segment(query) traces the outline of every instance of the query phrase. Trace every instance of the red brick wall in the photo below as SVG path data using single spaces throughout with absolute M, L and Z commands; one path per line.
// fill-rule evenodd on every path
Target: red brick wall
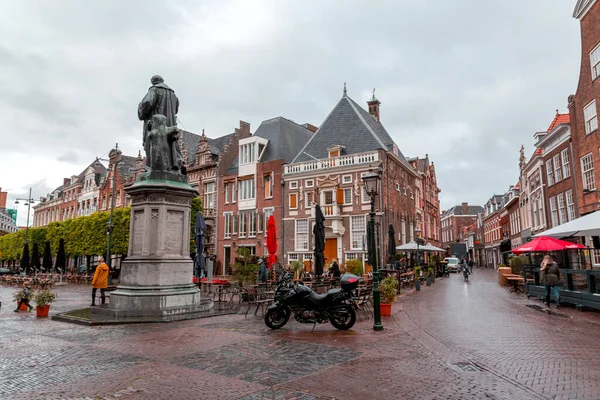
M 552 160 L 555 155 L 559 155 L 559 159 L 561 164 L 562 181 L 556 182 L 556 177 L 554 174 L 555 184 L 546 186 L 545 204 L 547 225 L 550 227 L 552 221 L 551 217 L 550 198 L 560 193 L 563 193 L 565 198 L 565 208 L 567 204 L 566 195 L 566 191 L 572 188 L 574 201 L 576 201 L 576 195 L 573 166 L 575 161 L 573 155 L 570 150 L 570 142 L 567 141 L 543 156 L 544 163 L 543 170 L 546 183 L 547 181 L 548 172 L 546 167 L 546 163 L 548 160 Z M 560 152 L 564 149 L 568 149 L 570 167 L 571 171 L 571 176 L 565 179 L 562 169 L 562 160 Z M 557 211 L 558 209 L 558 199 L 557 202 Z M 578 214 L 576 209 L 576 211 L 576 217 Z
M 582 109 L 596 98 L 596 107 L 600 113 L 600 77 L 592 81 L 590 62 L 590 53 L 600 42 L 600 2 L 596 2 L 581 21 L 581 40 L 582 44 L 581 65 L 578 88 L 576 94 L 569 98 L 569 106 L 571 125 L 571 134 L 575 156 L 575 177 L 577 181 L 577 198 L 581 215 L 596 210 L 600 199 L 600 193 L 583 194 L 583 187 L 580 158 L 591 152 L 593 156 L 596 188 L 600 188 L 600 133 L 596 131 L 586 136 Z

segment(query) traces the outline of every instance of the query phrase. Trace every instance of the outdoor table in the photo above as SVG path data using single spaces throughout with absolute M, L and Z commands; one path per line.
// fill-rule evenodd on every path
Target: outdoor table
M 512 276 L 506 276 L 506 279 L 512 283 L 513 287 L 510 291 L 511 292 L 519 293 L 523 293 L 523 292 L 518 285 L 519 282 L 523 282 L 524 278 L 517 275 L 518 276 L 514 276 L 510 275 Z

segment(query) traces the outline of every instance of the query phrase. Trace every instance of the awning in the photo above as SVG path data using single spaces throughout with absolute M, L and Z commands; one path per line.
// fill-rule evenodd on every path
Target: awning
M 430 244 L 418 245 L 415 241 L 411 241 L 407 243 L 396 247 L 397 250 L 414 251 L 436 251 L 445 252 L 445 250 L 437 247 Z
M 535 235 L 533 237 L 548 236 L 559 238 L 576 236 L 580 237 L 587 236 L 600 236 L 600 211 L 596 211 L 596 212 L 586 215 Z

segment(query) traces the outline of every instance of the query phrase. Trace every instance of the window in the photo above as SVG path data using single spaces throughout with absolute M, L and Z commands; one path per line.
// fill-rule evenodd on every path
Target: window
M 555 181 L 558 182 L 562 180 L 562 167 L 560 162 L 559 155 L 558 154 L 553 157 L 553 161 L 555 176 Z
M 546 163 L 547 176 L 548 186 L 550 186 L 554 184 L 554 177 L 553 173 L 552 160 L 547 160 Z
M 262 213 L 257 213 L 256 216 L 257 232 L 259 233 L 263 232 L 263 227 L 267 225 L 265 224 L 264 223 L 264 218 Z
M 594 80 L 600 76 L 600 44 L 599 44 L 591 51 L 590 56 L 590 64 L 591 68 L 592 80 Z
M 596 101 L 594 100 L 584 107 L 584 117 L 586 134 L 589 134 L 598 129 L 597 111 L 596 106 Z
M 410 194 L 410 198 L 413 199 L 414 199 L 414 194 L 411 190 Z
M 396 190 L 399 192 L 400 190 L 400 185 L 401 184 L 397 183 L 395 185 Z
M 334 200 L 333 191 L 325 191 L 324 193 L 323 191 L 324 199 L 324 204 L 327 205 L 332 205 L 334 204 Z
M 265 197 L 266 199 L 274 197 L 273 196 L 273 183 L 272 174 L 270 173 L 263 176 L 264 181 L 265 193 Z
M 352 175 L 343 175 L 342 178 L 342 182 L 345 184 L 352 183 Z
M 228 213 L 224 213 L 224 221 L 225 219 L 224 226 L 224 238 L 227 239 L 231 238 L 232 228 L 232 213 L 230 212 Z
M 307 192 L 305 195 L 305 208 L 309 208 L 311 207 L 313 202 L 314 202 L 314 192 Z
M 582 174 L 583 185 L 583 189 L 591 190 L 595 190 L 596 188 L 595 184 L 594 169 L 592 154 L 591 152 L 580 159 Z
M 289 184 L 289 188 L 292 189 L 298 189 L 298 182 L 296 181 L 291 181 Z
M 274 214 L 274 208 L 265 208 L 263 209 L 264 217 L 264 223 L 265 231 L 268 224 L 268 220 L 270 216 Z
M 401 222 L 401 244 L 406 244 L 406 222 L 407 221 L 403 220 Z
M 297 251 L 304 250 L 309 250 L 308 243 L 308 220 L 303 219 L 301 220 L 296 220 L 296 235 L 295 242 Z
M 214 209 L 215 207 L 215 183 L 213 182 L 209 182 L 204 184 L 204 191 L 203 208 Z
M 405 186 L 404 185 L 402 191 L 405 196 L 407 195 L 407 190 Z
M 256 210 L 252 210 L 247 212 L 248 226 L 249 227 L 248 232 L 248 236 L 251 237 L 256 237 Z
M 352 190 L 351 188 L 347 188 L 345 189 L 344 190 L 344 205 L 351 205 L 352 203 Z
M 247 212 L 243 211 L 242 210 L 239 214 L 239 237 L 242 238 L 246 237 L 247 225 Z
M 288 255 L 288 261 L 298 261 L 299 259 L 299 255 L 296 253 L 291 253 L 289 254 Z
M 409 226 L 410 240 L 411 241 L 415 240 L 414 239 L 414 231 L 413 222 L 410 222 Z
M 297 198 L 298 194 L 297 193 L 293 193 L 289 195 L 289 208 L 292 209 L 297 209 L 298 207 L 298 203 Z
M 562 167 L 563 176 L 565 179 L 570 177 L 570 169 L 569 158 L 568 149 L 566 148 L 561 151 Z
M 367 194 L 365 186 L 363 184 L 362 189 L 362 203 L 369 203 L 371 200 L 369 195 Z
M 255 199 L 255 191 L 254 178 L 250 179 L 246 179 L 239 182 L 239 200 L 248 200 Z
M 550 204 L 551 218 L 552 226 L 554 227 L 558 226 L 558 215 L 556 202 L 556 198 L 553 196 L 554 197 L 550 197 Z
M 235 182 L 234 182 L 232 183 L 231 184 L 231 203 L 236 203 L 237 199 L 237 186 Z
M 568 215 L 569 220 L 573 220 L 576 218 L 575 213 L 575 208 L 574 203 L 572 190 L 571 189 L 567 191 L 566 192 L 566 199 L 567 203 Z
M 312 179 L 310 179 L 305 181 L 305 186 L 306 188 L 310 188 L 314 187 L 314 180 Z
M 232 235 L 237 235 L 238 225 L 238 223 L 239 219 L 232 214 Z
M 559 222 L 561 225 L 567 222 L 567 213 L 564 196 L 564 193 L 561 193 L 557 195 L 557 199 L 559 212 Z
M 225 201 L 224 199 L 225 204 L 229 204 L 230 199 L 231 185 L 230 183 L 226 183 L 224 188 L 225 196 Z
M 340 153 L 339 155 L 339 150 L 334 150 L 329 152 L 329 158 L 339 157 Z
M 351 216 L 351 246 L 353 250 L 358 250 L 363 249 L 363 241 L 365 237 L 366 229 L 366 219 L 364 215 L 359 216 Z

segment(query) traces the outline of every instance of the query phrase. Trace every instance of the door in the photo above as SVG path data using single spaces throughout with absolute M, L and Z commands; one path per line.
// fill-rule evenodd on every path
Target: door
M 325 240 L 325 247 L 324 252 L 325 264 L 329 263 L 330 262 L 335 258 L 337 258 L 337 238 L 331 238 Z
M 229 247 L 224 247 L 224 267 L 225 271 L 224 274 L 231 274 L 231 272 L 232 272 L 230 267 L 231 261 L 231 248 Z

